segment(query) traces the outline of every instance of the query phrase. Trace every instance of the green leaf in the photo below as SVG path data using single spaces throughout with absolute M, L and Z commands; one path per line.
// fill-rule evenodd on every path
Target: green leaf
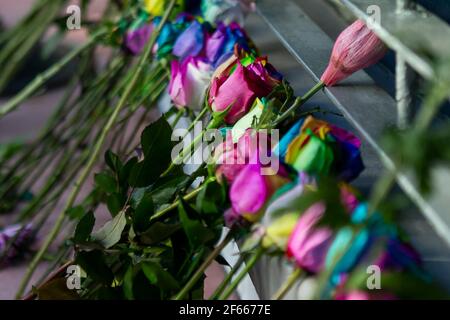
M 106 223 L 103 227 L 92 235 L 93 239 L 94 239 L 98 242 L 103 245 L 103 247 L 107 249 L 110 248 L 120 241 L 123 232 L 127 223 L 124 209 L 122 211 L 111 220 Z
M 142 232 L 146 230 L 150 227 L 150 219 L 154 212 L 154 206 L 151 194 L 146 193 L 142 198 L 133 215 L 133 226 L 134 230 L 138 232 Z
M 121 169 L 119 172 L 119 180 L 121 184 L 122 185 L 128 187 L 128 180 L 130 176 L 132 170 L 134 166 L 138 163 L 138 159 L 135 157 L 130 158 Z
M 116 179 L 109 174 L 105 172 L 101 172 L 103 173 L 99 173 L 94 176 L 94 180 L 97 187 L 98 187 L 106 193 L 112 193 L 116 192 L 117 186 Z
M 218 182 L 214 181 L 208 183 L 205 188 L 202 189 L 197 197 L 196 204 L 197 210 L 205 214 L 205 218 L 209 216 L 213 216 L 219 214 L 222 216 L 222 212 L 221 208 L 226 200 L 226 193 L 223 187 Z
M 80 298 L 76 290 L 72 290 L 68 289 L 67 284 L 65 278 L 56 278 L 41 286 L 40 288 L 36 289 L 36 293 L 39 300 L 79 300 Z
M 123 281 L 123 289 L 125 298 L 129 300 L 133 300 L 134 299 L 133 288 L 133 283 L 135 271 L 135 267 L 131 265 L 130 265 L 127 270 L 124 276 Z
M 114 153 L 110 150 L 107 150 L 105 153 L 105 161 L 107 165 L 113 172 L 118 173 L 122 169 L 123 165 L 119 157 Z
M 113 217 L 117 215 L 122 209 L 124 206 L 126 202 L 126 198 L 123 194 L 117 193 L 112 193 L 106 198 L 106 202 L 108 209 Z
M 170 202 L 174 199 L 176 194 L 184 188 L 185 188 L 188 182 L 190 181 L 190 177 L 182 173 L 175 176 L 170 176 L 164 177 L 158 180 L 151 188 L 151 193 L 155 204 L 160 205 L 166 204 Z
M 181 224 L 168 224 L 160 222 L 155 222 L 144 232 L 140 234 L 140 242 L 145 245 L 152 245 L 160 242 L 170 237 L 181 228 Z
M 163 116 L 160 119 L 153 123 L 144 130 L 141 137 L 141 143 L 144 154 L 144 160 L 134 165 L 131 171 L 129 179 L 129 184 L 133 187 L 143 187 L 148 186 L 155 182 L 158 177 L 167 169 L 171 161 L 171 153 L 173 145 L 171 141 L 172 128 Z
M 78 253 L 76 259 L 76 263 L 85 271 L 87 275 L 95 281 L 108 285 L 112 283 L 114 276 L 112 272 L 106 263 L 104 255 L 102 251 L 98 250 L 94 250 L 90 251 L 82 251 Z
M 165 291 L 170 291 L 179 289 L 179 284 L 175 279 L 169 272 L 165 270 L 159 265 L 153 262 L 144 262 L 142 265 L 142 269 L 145 275 L 150 282 L 152 284 L 157 286 L 161 289 Z
M 211 240 L 215 238 L 215 234 L 198 219 L 199 215 L 194 209 L 181 198 L 180 199 L 179 210 L 179 214 L 183 229 L 185 232 L 189 241 L 190 247 L 194 249 Z
M 75 243 L 78 243 L 87 241 L 94 227 L 95 223 L 95 218 L 94 213 L 90 211 L 85 214 L 81 219 L 77 225 L 75 231 L 73 239 Z
M 71 220 L 76 220 L 80 219 L 84 216 L 85 212 L 85 211 L 84 207 L 80 205 L 81 206 L 76 206 L 69 209 L 66 213 Z

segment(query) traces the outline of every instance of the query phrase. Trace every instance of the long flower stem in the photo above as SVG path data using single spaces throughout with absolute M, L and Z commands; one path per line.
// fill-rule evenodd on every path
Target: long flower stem
M 241 266 L 245 261 L 244 255 L 240 255 L 238 260 L 234 266 L 232 267 L 230 271 L 225 278 L 216 289 L 212 295 L 210 296 L 209 300 L 214 300 L 218 298 L 223 292 L 223 291 L 227 286 L 234 276 Z
M 66 213 L 73 205 L 80 191 L 82 186 L 87 179 L 96 161 L 108 133 L 115 122 L 121 110 L 125 105 L 127 100 L 135 86 L 143 69 L 145 64 L 149 62 L 151 55 L 151 51 L 162 28 L 165 24 L 174 7 L 176 0 L 171 0 L 170 4 L 155 33 L 152 38 L 146 46 L 145 52 L 142 56 L 136 68 L 132 69 L 133 75 L 124 92 L 109 118 L 107 123 L 103 129 L 100 136 L 95 145 L 92 153 L 88 161 L 81 174 L 77 180 L 69 196 L 66 204 L 56 220 L 53 228 L 45 240 L 42 246 L 31 262 L 19 286 L 16 296 L 19 299 L 22 295 L 33 273 L 47 250 L 58 234 L 64 221 Z
M 180 201 L 176 200 L 175 202 L 168 207 L 158 212 L 151 217 L 150 221 L 154 221 L 155 220 L 160 219 L 173 210 L 175 210 L 179 205 Z M 200 186 L 183 197 L 184 202 L 185 201 L 189 201 L 193 199 L 206 187 L 207 183 L 206 181 L 205 183 L 204 183 Z M 214 181 L 211 179 L 207 181 Z
M 196 124 L 197 123 L 202 120 L 204 116 L 205 116 L 209 109 L 208 105 L 201 110 L 201 111 L 192 122 L 189 126 L 186 133 L 183 137 L 184 138 L 193 130 Z
M 184 109 L 186 108 L 179 108 L 177 112 L 173 121 L 171 125 L 172 128 L 175 128 L 181 118 L 184 114 L 186 110 Z
M 272 297 L 272 300 L 280 300 L 284 298 L 284 297 L 298 280 L 302 274 L 302 270 L 300 268 L 296 268 L 293 272 Z
M 13 55 L 10 56 L 8 63 L 4 65 L 4 67 L 0 76 L 0 93 L 8 83 L 10 79 L 16 72 L 22 60 L 27 57 L 33 47 L 38 41 L 59 12 L 61 3 L 53 1 L 43 10 L 37 20 L 38 24 L 35 26 L 31 26 L 34 28 L 32 33 L 29 33 L 27 38 L 21 42 L 19 47 L 14 49 Z
M 259 259 L 264 253 L 265 251 L 263 247 L 259 247 L 252 257 L 249 260 L 244 268 L 233 281 L 231 284 L 219 298 L 219 300 L 227 300 L 231 294 L 235 291 L 236 288 L 242 280 L 254 266 Z
M 52 67 L 36 77 L 33 81 L 4 105 L 0 109 L 0 119 L 4 116 L 17 108 L 22 102 L 28 98 L 47 81 L 51 78 L 57 73 L 66 65 L 80 54 L 89 48 L 101 37 L 106 34 L 106 30 L 102 29 L 96 33 L 83 45 L 75 49 L 58 62 L 52 66 Z
M 162 177 L 164 177 L 168 175 L 176 166 L 177 165 L 183 164 L 188 157 L 191 156 L 193 150 L 195 152 L 196 149 L 198 145 L 202 140 L 204 136 L 207 131 L 208 130 L 217 128 L 217 127 L 221 124 L 215 121 L 211 121 L 208 125 L 200 134 L 196 136 L 189 146 L 187 148 L 183 148 L 178 156 L 173 160 L 168 168 L 162 175 Z M 189 133 L 189 129 L 188 131 L 185 136 Z M 192 126 L 192 128 L 196 125 Z
M 292 115 L 295 110 L 306 102 L 318 92 L 323 89 L 326 85 L 322 82 L 319 82 L 312 88 L 303 96 L 302 97 L 298 97 L 290 108 L 277 118 L 271 126 L 275 127 L 282 122 Z
M 229 231 L 225 238 L 222 241 L 211 253 L 206 259 L 203 263 L 182 289 L 172 300 L 183 300 L 187 296 L 191 289 L 195 286 L 202 276 L 208 267 L 217 257 L 221 252 L 230 242 L 233 238 L 233 232 Z

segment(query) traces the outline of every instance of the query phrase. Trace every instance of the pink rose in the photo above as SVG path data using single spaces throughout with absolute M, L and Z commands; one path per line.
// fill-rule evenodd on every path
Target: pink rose
M 303 213 L 303 214 L 298 221 L 296 226 L 288 241 L 287 252 L 287 257 L 293 257 L 298 267 L 310 272 L 316 273 L 320 271 L 324 264 L 327 252 L 332 240 L 333 234 L 331 230 L 325 227 L 316 227 L 325 212 L 325 205 L 322 203 L 316 203 Z
M 229 124 L 233 124 L 246 114 L 252 106 L 256 98 L 261 98 L 266 96 L 279 84 L 279 80 L 273 77 L 270 73 L 273 69 L 264 58 L 257 58 L 252 62 L 245 65 L 234 56 L 222 64 L 218 69 L 213 77 L 209 94 L 209 104 L 214 112 L 221 112 L 229 108 L 230 109 L 224 121 Z
M 321 79 L 324 84 L 328 86 L 332 86 L 358 71 L 368 67 L 378 62 L 387 53 L 387 48 L 381 40 L 367 27 L 363 21 L 357 20 L 340 34 L 335 43 L 329 64 Z
M 249 161 L 256 151 L 260 155 L 269 156 L 270 147 L 269 144 L 269 138 L 266 134 L 249 129 L 240 137 L 237 143 L 233 143 L 232 130 L 228 131 L 226 141 L 215 149 L 216 163 L 219 165 L 216 171 L 216 174 L 219 180 L 220 180 L 223 175 L 229 183 L 232 183 L 236 177 Z
M 285 176 L 283 170 L 281 173 L 263 174 L 265 168 L 254 158 L 252 158 L 249 163 L 241 170 L 232 183 L 230 190 L 230 198 L 233 210 L 242 216 L 247 220 L 252 222 L 258 220 L 262 213 L 263 213 L 268 201 L 275 192 L 278 189 L 289 181 Z

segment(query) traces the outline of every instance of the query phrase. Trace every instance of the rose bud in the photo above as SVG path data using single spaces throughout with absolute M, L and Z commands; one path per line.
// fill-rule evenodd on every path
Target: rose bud
M 205 54 L 210 64 L 215 68 L 224 62 L 233 55 L 235 45 L 237 44 L 245 50 L 249 50 L 249 40 L 244 30 L 236 23 L 232 23 L 228 26 L 222 23 L 219 23 L 216 30 L 207 40 L 205 46 Z
M 287 256 L 294 259 L 297 266 L 304 270 L 312 273 L 316 273 L 320 271 L 324 265 L 326 255 L 333 238 L 333 232 L 329 229 L 325 227 L 318 227 L 317 225 L 324 214 L 326 209 L 324 203 L 316 203 L 303 213 L 297 223 L 289 239 L 287 247 Z
M 124 43 L 126 48 L 131 54 L 136 55 L 140 54 L 142 52 L 151 36 L 153 29 L 153 24 L 149 24 L 140 27 L 136 29 L 130 30 L 126 33 Z
M 289 180 L 281 167 L 279 172 L 268 172 L 269 168 L 265 168 L 259 161 L 255 161 L 257 157 L 257 152 L 255 155 L 250 161 L 239 173 L 232 183 L 230 190 L 230 198 L 232 206 L 235 212 L 241 215 L 249 221 L 253 222 L 258 220 L 264 211 L 271 197 L 280 187 L 289 182 Z
M 229 109 L 228 113 L 225 118 L 225 122 L 232 125 L 248 112 L 254 103 L 256 98 L 261 98 L 266 96 L 280 83 L 279 79 L 275 78 L 276 75 L 272 66 L 268 64 L 266 58 L 259 58 L 253 59 L 251 56 L 238 62 L 238 57 L 234 56 L 219 66 L 214 75 L 209 93 L 209 104 L 214 112 L 221 112 Z
M 220 181 L 222 177 L 225 177 L 228 183 L 232 183 L 241 170 L 247 165 L 256 151 L 261 155 L 269 155 L 270 150 L 269 143 L 270 140 L 266 133 L 256 131 L 252 129 L 248 129 L 239 139 L 237 143 L 233 143 L 234 136 L 231 130 L 227 132 L 226 140 L 216 148 L 215 153 L 216 164 L 218 164 L 218 167 L 216 171 L 216 175 Z
M 206 32 L 203 25 L 199 21 L 194 20 L 187 29 L 183 31 L 176 41 L 174 45 L 172 53 L 182 61 L 190 56 L 196 56 L 200 54 L 204 48 L 206 35 Z
M 201 5 L 202 15 L 206 18 L 204 19 L 212 24 L 220 22 L 224 22 L 228 24 L 232 22 L 237 22 L 243 24 L 247 14 L 255 9 L 254 1 L 246 0 L 203 0 Z
M 320 80 L 327 86 L 332 86 L 348 77 L 359 70 L 366 68 L 378 62 L 387 53 L 387 48 L 384 44 L 366 25 L 363 21 L 357 20 L 340 34 L 335 43 L 332 52 L 329 64 Z
M 193 109 L 200 109 L 204 104 L 206 90 L 210 82 L 212 71 L 210 65 L 206 63 L 199 58 L 195 57 L 190 57 L 185 60 L 186 61 L 180 62 L 174 59 L 171 64 L 171 77 L 169 85 L 169 94 L 174 104 L 178 107 L 190 107 Z

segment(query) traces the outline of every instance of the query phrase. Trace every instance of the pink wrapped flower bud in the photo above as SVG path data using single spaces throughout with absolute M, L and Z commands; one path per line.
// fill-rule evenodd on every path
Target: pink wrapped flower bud
M 366 68 L 378 62 L 387 53 L 387 48 L 381 40 L 367 27 L 363 21 L 357 20 L 340 34 L 335 43 L 329 64 L 320 80 L 327 86 L 332 86 L 348 77 L 359 70 Z

